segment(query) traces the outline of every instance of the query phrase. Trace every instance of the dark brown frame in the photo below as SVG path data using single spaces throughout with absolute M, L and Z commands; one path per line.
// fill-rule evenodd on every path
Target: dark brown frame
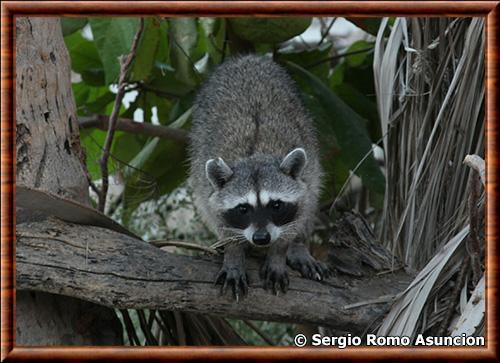
M 499 240 L 496 214 L 499 185 L 497 175 L 500 160 L 498 144 L 499 130 L 498 110 L 500 103 L 498 87 L 499 77 L 499 1 L 326 1 L 322 2 L 302 1 L 186 1 L 155 2 L 143 1 L 132 2 L 112 1 L 68 1 L 64 2 L 4 1 L 1 5 L 1 175 L 1 360 L 45 360 L 62 359 L 66 360 L 111 359 L 125 360 L 150 359 L 167 359 L 178 360 L 202 358 L 219 359 L 326 359 L 339 358 L 378 359 L 397 358 L 498 359 L 498 326 L 495 312 L 498 308 Z M 259 347 L 185 347 L 15 347 L 15 272 L 15 252 L 14 237 L 15 225 L 14 200 L 15 185 L 14 162 L 15 157 L 14 104 L 14 38 L 15 32 L 14 21 L 16 16 L 85 15 L 141 15 L 188 16 L 199 15 L 223 16 L 256 15 L 266 16 L 295 15 L 333 15 L 369 17 L 391 15 L 414 16 L 486 16 L 487 35 L 486 63 L 487 108 L 486 112 L 487 216 L 486 225 L 488 270 L 486 274 L 487 298 L 487 346 L 483 348 L 463 348 L 389 347 L 384 349 L 369 347 L 342 350 L 329 348 Z

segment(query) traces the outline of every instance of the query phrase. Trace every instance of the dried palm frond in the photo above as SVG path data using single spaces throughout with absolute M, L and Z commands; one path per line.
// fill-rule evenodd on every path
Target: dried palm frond
M 458 261 L 463 259 L 463 242 L 469 231 L 469 227 L 465 227 L 441 249 L 417 276 L 406 290 L 400 295 L 381 325 L 378 331 L 378 335 L 395 336 L 407 336 L 414 337 L 417 332 L 417 323 L 422 311 L 432 295 L 438 292 L 438 288 L 448 281 L 450 272 L 455 273 L 459 267 L 459 263 L 448 263 L 453 260 Z M 452 271 L 445 271 L 447 265 L 452 266 Z
M 381 238 L 412 271 L 422 269 L 410 286 L 398 297 L 379 329 L 377 334 L 415 337 L 419 333 L 442 335 L 449 329 L 451 317 L 457 314 L 457 307 L 465 308 L 470 289 L 470 251 L 466 248 L 473 233 L 469 225 L 469 215 L 475 230 L 478 226 L 472 220 L 473 215 L 477 216 L 484 200 L 481 196 L 481 205 L 477 209 L 478 199 L 470 198 L 476 203 L 468 205 L 468 182 L 471 178 L 471 169 L 461 164 L 467 154 L 484 154 L 484 22 L 481 18 L 399 19 L 393 25 L 388 39 L 383 38 L 389 21 L 382 22 L 376 42 L 374 65 L 377 100 L 383 134 L 387 175 L 383 225 Z M 474 322 L 475 334 L 480 334 L 484 310 L 476 312 Z
M 121 310 L 121 314 L 125 327 L 126 336 L 128 344 L 138 346 L 145 345 L 149 346 L 156 345 L 168 345 L 172 346 L 195 345 L 246 345 L 246 343 L 232 326 L 223 318 L 208 316 L 194 313 L 171 311 L 141 310 Z
M 412 269 L 417 270 L 430 260 L 437 249 L 462 229 L 467 222 L 467 200 L 465 193 L 470 169 L 461 167 L 462 161 L 467 154 L 484 155 L 484 21 L 479 18 L 424 18 L 398 18 L 392 28 L 388 39 L 383 38 L 388 21 L 383 21 L 377 38 L 374 59 L 374 71 L 378 106 L 384 140 L 384 148 L 387 171 L 384 210 L 385 215 L 381 239 Z

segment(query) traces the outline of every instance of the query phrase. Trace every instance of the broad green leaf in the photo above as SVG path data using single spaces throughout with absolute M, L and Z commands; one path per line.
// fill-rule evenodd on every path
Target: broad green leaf
M 113 144 L 111 149 L 111 153 L 115 161 L 121 165 L 119 166 L 125 170 L 129 169 L 126 164 L 131 164 L 131 160 L 135 158 L 137 154 L 141 151 L 144 146 L 145 142 L 147 138 L 142 135 L 138 135 L 130 133 L 124 132 L 116 132 L 113 140 Z
M 141 152 L 130 163 L 138 169 L 129 168 L 130 172 L 126 176 L 126 185 L 124 197 L 124 213 L 122 216 L 123 221 L 127 223 L 132 213 L 138 206 L 142 202 L 152 197 L 156 197 L 170 192 L 184 182 L 187 176 L 187 165 L 186 160 L 187 156 L 185 145 L 169 140 L 155 138 L 148 142 Z M 144 178 L 150 178 L 149 184 L 154 182 L 156 189 L 152 190 L 152 186 L 144 185 Z
M 161 125 L 165 125 L 169 123 L 169 118 L 173 105 L 173 101 L 164 97 L 159 96 L 152 92 L 148 92 L 148 99 L 152 107 L 156 107 L 158 120 Z
M 123 55 L 127 55 L 130 51 L 134 37 L 138 29 L 139 22 L 139 18 L 118 18 L 110 17 L 108 18 L 91 18 L 89 20 L 97 49 L 105 70 L 105 78 L 106 84 L 117 82 L 120 70 L 120 66 L 119 57 Z
M 189 84 L 187 84 L 177 79 L 175 70 L 170 70 L 167 64 L 156 63 L 153 72 L 153 76 L 145 85 L 144 90 L 155 93 L 159 96 L 167 98 L 176 98 L 183 97 L 193 90 L 196 86 Z
M 358 114 L 347 105 L 325 85 L 322 81 L 312 74 L 299 66 L 288 61 L 289 68 L 309 84 L 310 88 L 324 110 L 323 116 L 328 118 L 326 120 L 321 117 L 319 126 L 320 134 L 334 134 L 341 150 L 339 157 L 342 159 L 343 163 L 353 170 L 372 148 L 372 143 L 368 135 L 367 130 L 362 126 L 366 123 Z M 361 177 L 366 187 L 375 192 L 380 194 L 384 193 L 385 185 L 384 177 L 379 168 L 372 154 L 371 153 L 364 161 L 355 173 Z
M 344 75 L 346 66 L 344 62 L 337 64 L 334 68 L 329 78 L 330 87 L 332 87 L 333 88 L 342 84 L 344 80 Z
M 381 135 L 380 125 L 380 121 L 378 117 L 378 112 L 376 104 L 374 100 L 370 98 L 348 83 L 343 83 L 332 88 L 335 93 L 350 107 L 354 110 L 363 118 L 368 121 L 367 128 L 371 138 L 373 141 L 380 139 Z
M 109 104 L 114 102 L 116 95 L 111 92 L 107 86 L 99 87 L 92 87 L 83 82 L 71 84 L 77 106 L 78 115 L 106 114 L 106 108 Z
M 366 96 L 375 102 L 375 94 L 373 74 L 372 64 L 373 60 L 373 54 L 369 54 L 361 65 L 354 67 L 350 66 L 344 62 L 345 65 L 343 79 L 343 83 L 349 83 L 353 87 Z
M 198 82 L 198 77 L 195 68 L 193 54 L 198 41 L 198 32 L 197 23 L 195 18 L 171 18 L 169 21 L 169 37 L 170 57 L 171 63 L 175 70 L 175 78 L 181 82 L 189 86 L 195 86 Z
M 358 27 L 362 29 L 366 32 L 375 36 L 377 35 L 378 31 L 381 21 L 382 18 L 361 18 L 347 17 L 346 19 L 354 24 Z
M 144 145 L 144 137 L 120 131 L 116 131 L 113 140 L 113 144 L 111 150 L 111 155 L 108 166 L 110 175 L 118 170 L 127 170 L 127 164 L 137 155 Z M 99 129 L 83 129 L 80 131 L 81 137 L 81 144 L 86 156 L 87 168 L 93 180 L 101 179 L 101 172 L 99 163 L 102 153 L 102 148 L 104 144 L 107 132 Z
M 99 56 L 95 43 L 84 38 L 79 31 L 74 33 L 64 38 L 70 57 L 72 70 L 81 75 L 83 80 L 89 85 L 100 86 L 104 84 L 104 68 Z
M 88 23 L 88 19 L 86 18 L 68 17 L 62 17 L 61 20 L 61 24 L 63 35 L 63 36 L 67 36 L 81 29 Z
M 211 66 L 216 65 L 221 63 L 223 54 L 225 37 L 226 29 L 226 20 L 222 18 L 199 18 L 199 22 L 203 30 L 204 35 L 206 38 L 206 52 L 209 54 Z
M 294 37 L 302 33 L 308 28 L 311 23 L 312 19 L 304 17 L 268 18 L 252 17 L 244 18 L 231 18 L 229 21 L 234 32 L 238 37 L 253 43 L 270 43 L 274 44 L 283 42 Z
M 145 80 L 151 77 L 155 61 L 163 55 L 159 54 L 161 47 L 161 43 L 166 42 L 167 36 L 167 25 L 166 21 L 155 18 L 146 18 L 144 25 L 144 31 L 137 49 L 136 55 L 130 76 L 131 81 Z M 162 56 L 165 58 L 166 54 Z
M 278 53 L 279 61 L 289 61 L 307 69 L 310 72 L 314 74 L 321 79 L 327 79 L 330 68 L 329 62 L 325 61 L 318 64 L 318 62 L 328 58 L 332 45 L 331 43 L 327 43 L 318 48 L 315 48 L 310 50 L 306 50 L 299 52 L 288 52 Z
M 345 57 L 347 64 L 352 67 L 356 67 L 362 65 L 368 57 L 370 55 L 369 51 L 359 53 L 350 55 Z M 348 49 L 346 53 L 348 53 L 366 50 L 374 48 L 374 44 L 366 41 L 361 40 L 353 43 Z

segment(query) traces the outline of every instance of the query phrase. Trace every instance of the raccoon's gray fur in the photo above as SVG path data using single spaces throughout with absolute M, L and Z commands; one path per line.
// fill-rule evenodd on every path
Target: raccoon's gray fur
M 230 59 L 217 68 L 199 92 L 193 111 L 193 123 L 190 139 L 191 174 L 190 179 L 195 204 L 204 221 L 221 240 L 227 239 L 223 267 L 215 281 L 231 287 L 236 298 L 248 289 L 244 264 L 246 246 L 257 247 L 264 245 L 269 247 L 262 271 L 264 287 L 286 291 L 288 284 L 286 262 L 307 277 L 320 279 L 328 273 L 324 265 L 314 260 L 302 242 L 311 236 L 320 189 L 321 170 L 318 151 L 318 143 L 312 121 L 302 104 L 293 81 L 284 69 L 268 58 L 252 55 Z

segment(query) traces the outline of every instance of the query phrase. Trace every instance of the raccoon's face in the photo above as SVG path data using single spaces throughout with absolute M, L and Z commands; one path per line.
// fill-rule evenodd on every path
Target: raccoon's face
M 229 167 L 221 158 L 208 160 L 206 166 L 206 176 L 214 188 L 214 192 L 210 198 L 210 202 L 216 212 L 221 223 L 224 234 L 236 235 L 256 246 L 265 247 L 276 241 L 284 234 L 294 233 L 296 221 L 300 214 L 301 204 L 306 191 L 306 185 L 299 179 L 307 160 L 304 149 L 298 148 L 286 155 L 282 160 L 270 156 L 260 155 L 239 162 Z

